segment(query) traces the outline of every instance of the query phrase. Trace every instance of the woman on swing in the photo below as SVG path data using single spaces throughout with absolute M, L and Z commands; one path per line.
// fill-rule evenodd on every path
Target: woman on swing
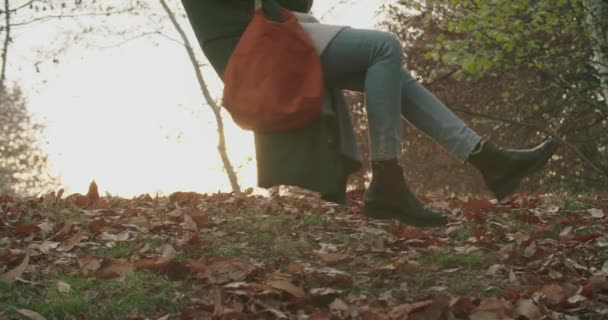
M 558 143 L 553 140 L 546 141 L 531 149 L 506 149 L 483 139 L 418 82 L 402 65 L 402 50 L 400 40 L 392 33 L 374 30 L 366 30 L 315 23 L 313 16 L 301 15 L 310 12 L 313 0 L 264 0 L 264 10 L 268 16 L 278 15 L 282 7 L 298 13 L 301 24 L 310 37 L 320 56 L 326 86 L 333 89 L 358 91 L 366 94 L 372 173 L 372 179 L 364 198 L 363 213 L 369 217 L 383 219 L 397 219 L 407 224 L 419 226 L 439 226 L 447 224 L 447 218 L 440 213 L 423 206 L 407 187 L 398 158 L 401 151 L 402 127 L 402 118 L 423 132 L 460 160 L 470 163 L 480 171 L 487 186 L 499 201 L 515 191 L 522 179 L 543 167 L 557 149 Z M 235 47 L 251 19 L 254 11 L 254 0 L 182 0 L 184 6 L 202 49 L 216 71 L 221 76 Z

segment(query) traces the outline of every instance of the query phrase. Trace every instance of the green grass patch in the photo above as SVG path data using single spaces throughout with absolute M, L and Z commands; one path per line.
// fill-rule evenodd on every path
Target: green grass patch
M 420 257 L 419 262 L 424 265 L 439 264 L 446 268 L 454 268 L 461 267 L 478 269 L 488 267 L 492 262 L 492 257 L 487 253 L 480 251 L 475 251 L 468 254 L 462 254 L 442 251 L 431 255 L 425 255 Z
M 19 318 L 13 308 L 23 308 L 32 310 L 39 313 L 48 319 L 82 318 L 91 319 L 119 319 L 131 314 L 156 315 L 178 312 L 181 299 L 192 296 L 195 289 L 192 284 L 170 281 L 161 276 L 145 271 L 139 271 L 134 274 L 125 278 L 124 281 L 99 279 L 76 276 L 57 275 L 53 280 L 44 281 L 44 290 L 28 285 L 11 285 L 4 283 L 0 283 L 0 302 L 0 309 L 9 310 L 9 317 Z M 70 285 L 69 293 L 59 292 L 57 285 L 58 279 Z M 179 298 L 175 295 L 178 291 L 182 294 Z

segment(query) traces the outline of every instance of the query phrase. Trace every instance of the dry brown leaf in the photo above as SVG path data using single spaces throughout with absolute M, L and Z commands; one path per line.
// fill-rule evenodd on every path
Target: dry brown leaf
M 349 309 L 349 307 L 342 299 L 336 298 L 329 306 L 330 311 L 336 316 L 342 318 L 344 318 Z
M 25 309 L 16 309 L 15 311 L 31 320 L 46 320 L 46 318 L 34 311 Z
M 58 292 L 62 293 L 66 293 L 66 294 L 70 292 L 71 288 L 71 287 L 69 284 L 62 281 L 57 281 L 57 288 Z
M 598 218 L 598 219 L 606 217 L 602 209 L 594 208 L 591 209 L 589 209 L 588 212 L 593 218 Z
M 139 268 L 155 270 L 153 269 L 161 269 L 165 267 L 176 257 L 177 253 L 173 246 L 169 244 L 165 244 L 161 249 L 161 256 L 157 259 L 142 259 L 135 262 L 135 266 Z
M 504 266 L 501 264 L 494 264 L 487 269 L 485 274 L 489 276 L 496 276 L 499 270 L 503 268 Z
M 133 274 L 135 267 L 133 263 L 120 261 L 119 260 L 104 258 L 101 268 L 98 270 L 97 275 L 101 278 L 105 279 L 120 278 L 129 275 Z
M 402 319 L 411 313 L 415 311 L 429 306 L 433 304 L 433 300 L 427 300 L 423 301 L 409 304 L 402 304 L 397 306 L 392 309 L 389 313 L 390 318 L 395 319 Z
M 456 316 L 463 318 L 468 317 L 468 316 L 476 307 L 476 306 L 471 298 L 467 297 L 460 297 L 452 300 L 450 303 L 452 310 Z
M 199 228 L 205 228 L 209 227 L 212 223 L 211 219 L 208 215 L 201 211 L 195 211 L 190 214 L 190 216 Z
M 62 244 L 57 247 L 56 251 L 62 252 L 66 252 L 70 251 L 80 242 L 82 238 L 82 234 L 79 230 L 75 235 L 61 243 Z
M 88 192 L 86 196 L 88 201 L 88 205 L 90 206 L 96 203 L 100 198 L 98 190 L 98 187 L 95 181 L 93 180 L 90 184 Z
M 194 220 L 187 214 L 185 214 L 184 217 L 184 221 L 183 223 L 184 229 L 192 231 L 197 232 L 199 231 L 198 227 Z
M 432 304 L 427 307 L 421 308 L 410 313 L 408 320 L 442 320 L 444 314 L 450 303 L 450 299 L 446 296 L 442 296 L 433 300 Z
M 568 297 L 566 290 L 562 287 L 556 284 L 550 284 L 542 287 L 538 292 L 542 294 L 545 299 L 547 304 L 552 305 L 556 305 L 566 300 Z
M 266 284 L 272 288 L 287 292 L 297 298 L 304 298 L 306 295 L 304 291 L 299 287 L 295 286 L 295 285 L 288 281 L 282 280 L 275 280 L 271 281 L 268 281 Z
M 330 264 L 340 262 L 345 260 L 349 258 L 349 254 L 333 253 L 317 253 L 321 259 L 325 262 Z
M 516 304 L 515 308 L 516 310 L 516 314 L 518 317 L 523 316 L 527 318 L 525 319 L 532 320 L 542 320 L 545 316 L 541 310 L 532 300 L 528 299 L 520 299 Z
M 79 258 L 78 263 L 79 261 L 79 268 L 81 273 L 86 276 L 91 276 L 93 275 L 101 268 L 103 260 L 103 257 L 100 257 L 92 255 L 87 255 L 87 256 Z
M 214 284 L 223 284 L 231 282 L 237 282 L 245 279 L 253 269 L 253 267 L 247 260 L 235 258 L 220 257 L 216 257 L 211 259 L 188 260 L 188 265 L 191 271 L 200 273 L 198 274 L 207 279 Z
M 491 299 L 482 300 L 479 306 L 473 310 L 469 317 L 470 320 L 505 320 L 513 318 L 513 306 L 507 301 L 501 298 L 489 298 Z
M 0 281 L 6 282 L 8 283 L 12 283 L 18 278 L 22 276 L 29 264 L 29 251 L 26 251 L 25 255 L 21 263 L 11 270 L 1 275 L 0 276 Z
M 295 274 L 299 274 L 303 272 L 304 271 L 304 267 L 302 264 L 295 262 L 291 262 L 288 267 L 289 274 L 290 273 Z

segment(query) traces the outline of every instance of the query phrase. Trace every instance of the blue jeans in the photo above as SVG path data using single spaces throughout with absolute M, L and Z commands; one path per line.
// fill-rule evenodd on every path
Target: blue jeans
M 369 128 L 370 156 L 373 161 L 397 158 L 401 151 L 402 123 L 401 116 L 458 158 L 465 161 L 482 138 L 476 133 L 415 79 L 402 65 L 402 50 L 400 40 L 391 33 L 373 30 L 365 30 L 346 28 L 335 37 L 322 54 L 321 59 L 327 85 L 333 88 L 364 92 L 367 99 L 366 104 Z

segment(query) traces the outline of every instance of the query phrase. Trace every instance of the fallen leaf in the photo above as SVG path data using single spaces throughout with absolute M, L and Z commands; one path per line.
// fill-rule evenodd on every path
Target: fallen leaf
M 253 269 L 253 267 L 247 260 L 236 258 L 217 257 L 210 259 L 188 260 L 188 265 L 191 271 L 199 273 L 202 277 L 207 279 L 214 284 L 221 284 L 240 281 L 244 280 L 250 273 Z
M 419 302 L 409 304 L 402 304 L 395 307 L 389 312 L 389 316 L 393 319 L 400 319 L 407 318 L 408 315 L 416 310 L 430 306 L 433 302 L 433 300 L 427 300 Z
M 491 276 L 495 276 L 498 272 L 499 270 L 503 268 L 503 265 L 499 264 L 494 264 L 487 269 L 485 274 Z
M 13 230 L 16 235 L 23 237 L 28 237 L 41 231 L 39 227 L 36 225 L 20 225 L 13 228 Z
M 71 287 L 69 284 L 59 280 L 58 282 L 57 280 L 57 290 L 61 293 L 66 293 L 66 294 L 70 292 L 71 288 Z
M 63 242 L 57 247 L 56 251 L 62 252 L 66 252 L 70 251 L 81 241 L 82 237 L 82 234 L 79 230 L 75 235 Z
M 319 257 L 325 262 L 330 264 L 340 262 L 345 260 L 349 258 L 349 254 L 331 253 L 318 253 Z
M 266 282 L 267 285 L 275 289 L 276 289 L 287 292 L 297 298 L 304 298 L 306 295 L 304 291 L 300 288 L 291 283 L 291 282 L 283 280 L 272 280 L 274 281 L 270 281 Z
M 341 299 L 337 298 L 329 305 L 329 307 L 330 311 L 335 315 L 342 318 L 344 317 L 349 309 L 348 305 Z
M 184 229 L 192 231 L 197 232 L 199 231 L 198 227 L 194 220 L 187 214 L 185 214 L 184 217 L 184 221 L 183 223 Z
M 87 276 L 91 276 L 95 274 L 101 267 L 103 261 L 103 257 L 100 257 L 92 255 L 87 255 L 87 256 L 79 258 L 78 262 L 79 264 L 80 271 L 83 275 Z
M 577 304 L 586 300 L 587 300 L 587 298 L 579 294 L 569 297 L 567 301 L 571 304 Z
M 133 274 L 135 267 L 133 263 L 120 261 L 119 260 L 104 258 L 102 262 L 101 267 L 97 272 L 97 276 L 103 279 L 107 279 L 120 278 L 129 275 Z
M 135 266 L 139 268 L 153 270 L 157 269 L 161 269 L 165 267 L 176 257 L 177 253 L 173 246 L 169 244 L 165 244 L 161 249 L 161 254 L 159 258 L 155 259 L 142 259 L 135 262 Z
M 489 298 L 481 301 L 479 306 L 473 310 L 469 317 L 470 320 L 504 320 L 513 318 L 513 306 L 507 301 L 501 298 Z
M 515 307 L 516 314 L 519 318 L 522 316 L 529 320 L 539 320 L 544 319 L 545 316 L 541 310 L 532 300 L 528 299 L 520 299 L 517 303 Z
M 288 271 L 293 274 L 299 274 L 303 272 L 304 271 L 304 267 L 302 264 L 295 262 L 291 262 L 288 267 Z
M 433 300 L 432 304 L 428 306 L 414 311 L 409 314 L 408 320 L 443 320 L 443 315 L 446 309 L 449 305 L 450 299 L 447 297 L 443 296 L 437 298 Z
M 12 283 L 18 278 L 22 276 L 29 264 L 29 251 L 26 251 L 25 255 L 21 263 L 11 270 L 1 275 L 0 276 L 0 280 L 4 282 L 11 283 Z
M 464 203 L 463 205 L 463 209 L 468 209 L 468 210 L 481 212 L 482 211 L 487 211 L 492 210 L 496 208 L 496 205 L 491 202 L 490 200 L 483 198 L 479 199 L 469 199 L 468 202 Z
M 91 206 L 97 202 L 100 198 L 99 194 L 98 187 L 95 181 L 93 180 L 90 184 L 87 195 L 86 196 L 88 201 L 88 205 Z
M 538 292 L 542 294 L 546 301 L 549 305 L 556 305 L 566 300 L 567 296 L 566 290 L 562 287 L 556 284 L 549 284 L 543 286 Z
M 46 318 L 39 314 L 33 311 L 25 309 L 16 309 L 15 311 L 31 320 L 46 320 Z
M 604 218 L 605 216 L 605 215 L 602 209 L 594 208 L 592 208 L 587 211 L 593 218 Z
M 452 310 L 457 317 L 465 318 L 466 317 L 476 308 L 476 306 L 471 298 L 467 297 L 460 297 L 452 300 L 450 303 Z
M 194 212 L 190 214 L 191 218 L 199 228 L 207 228 L 211 226 L 212 222 L 211 218 L 206 214 L 203 212 Z

